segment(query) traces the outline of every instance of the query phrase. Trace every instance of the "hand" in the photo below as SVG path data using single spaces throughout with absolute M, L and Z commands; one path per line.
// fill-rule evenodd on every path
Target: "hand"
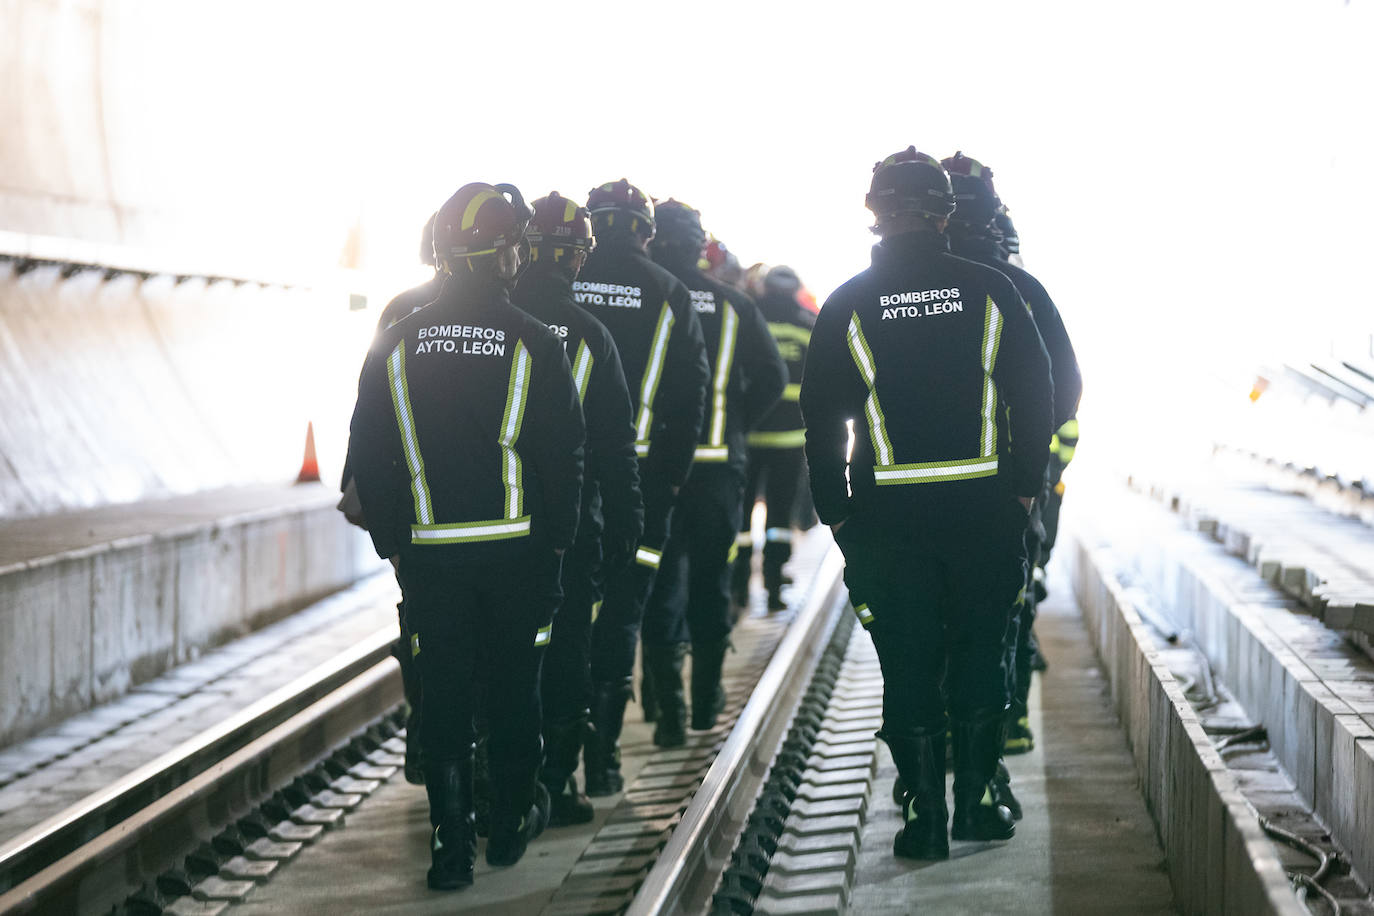
M 1028 515 L 1030 514 L 1034 503 L 1034 497 L 1017 497 L 1018 502 L 1022 505 Z

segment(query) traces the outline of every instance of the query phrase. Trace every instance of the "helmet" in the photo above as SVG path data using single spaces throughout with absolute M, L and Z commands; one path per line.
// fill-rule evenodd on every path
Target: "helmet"
M 437 212 L 430 215 L 424 226 L 419 253 L 421 263 L 431 267 L 435 267 L 434 228 Z
M 1010 255 L 1018 255 L 1020 250 L 1019 237 L 1008 211 L 1004 208 L 1000 208 L 994 218 L 994 227 L 1000 235 L 1000 246 Z
M 949 172 L 957 206 L 954 219 L 961 223 L 979 228 L 986 227 L 994 218 L 1001 205 L 994 186 L 992 170 L 978 161 L 957 151 L 954 156 L 942 160 L 941 165 Z
M 949 217 L 956 207 L 949 175 L 937 160 L 911 146 L 875 164 L 870 191 L 865 199 L 865 205 L 878 217 L 904 212 L 917 212 L 936 219 Z
M 802 287 L 800 279 L 794 269 L 784 265 L 779 265 L 768 270 L 763 279 L 763 286 L 766 292 L 795 295 Z
M 595 243 L 589 210 L 555 192 L 533 202 L 533 210 L 527 235 L 527 239 L 533 247 L 567 247 L 590 250 L 594 248 Z
M 677 245 L 693 248 L 698 254 L 706 244 L 706 234 L 702 226 L 700 213 L 685 203 L 670 198 L 656 206 L 656 236 L 655 240 L 656 244 Z
M 445 273 L 452 273 L 456 261 L 495 253 L 501 248 L 518 246 L 522 240 L 530 213 L 517 189 L 511 185 L 491 185 L 483 183 L 471 183 L 459 189 L 436 213 L 434 229 L 434 246 L 436 266 Z
M 623 178 L 617 181 L 604 184 L 591 190 L 588 197 L 587 206 L 595 224 L 608 229 L 614 227 L 617 214 L 628 221 L 628 228 L 643 238 L 652 238 L 655 230 L 655 208 L 652 200 L 638 188 Z

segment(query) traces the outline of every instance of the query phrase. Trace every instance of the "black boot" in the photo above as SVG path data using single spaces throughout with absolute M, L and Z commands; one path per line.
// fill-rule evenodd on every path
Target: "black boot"
M 547 723 L 544 730 L 545 744 L 545 759 L 540 778 L 550 797 L 549 826 L 557 827 L 587 823 L 594 818 L 594 809 L 587 796 L 579 791 L 575 775 L 587 723 L 587 714 L 572 719 Z
M 691 727 L 696 730 L 709 730 L 715 727 L 718 717 L 725 707 L 725 695 L 721 681 L 721 677 L 725 653 L 730 644 L 728 636 L 717 641 L 708 643 L 692 643 L 691 698 L 692 704 Z
M 903 798 L 904 827 L 894 838 L 894 856 L 919 860 L 943 860 L 949 857 L 948 810 L 945 797 L 944 732 L 942 728 L 939 732 L 892 735 L 879 732 L 889 747 L 906 789 Z
M 550 808 L 550 795 L 542 783 L 532 779 L 524 787 L 502 786 L 493 799 L 491 833 L 486 850 L 486 861 L 490 866 L 501 867 L 514 865 L 523 857 L 530 842 L 542 834 L 548 824 Z
M 619 739 L 623 724 L 624 711 L 632 690 L 631 679 L 627 678 L 622 681 L 600 682 L 594 684 L 591 723 L 584 748 L 584 761 L 586 769 L 586 792 L 593 797 L 609 796 L 623 790 L 623 780 L 620 770 L 620 758 Z
M 1026 754 L 1034 749 L 1034 736 L 1029 724 L 1028 711 L 1024 705 L 1013 703 L 1006 716 L 1003 747 L 999 756 L 1006 756 Z
M 1012 816 L 1013 820 L 1018 821 L 1023 818 L 1023 811 L 1021 805 L 1012 792 L 1010 773 L 1003 760 L 999 760 L 992 785 L 994 798 L 996 802 L 1007 807 Z
M 1013 817 L 1006 805 L 998 802 L 992 786 L 1004 739 L 1003 711 L 998 711 L 975 717 L 972 721 L 956 723 L 954 729 L 954 797 L 955 803 L 952 833 L 953 839 L 987 841 L 1011 839 L 1015 831 Z
M 425 775 L 425 784 L 429 799 L 431 823 L 435 825 L 430 841 L 431 851 L 431 866 L 427 874 L 427 885 L 434 890 L 454 890 L 473 884 L 473 868 L 476 855 L 476 836 L 473 822 L 472 803 L 473 762 L 470 751 L 460 760 L 427 763 Z
M 687 648 L 686 644 L 675 643 L 663 645 L 643 645 L 643 663 L 645 671 L 645 680 L 653 684 L 658 706 L 657 722 L 653 737 L 654 745 L 665 748 L 682 747 L 686 742 L 686 719 L 687 711 L 682 678 L 682 670 Z
M 765 546 L 763 552 L 763 574 L 764 584 L 768 594 L 768 607 L 770 611 L 786 609 L 787 605 L 781 597 L 781 587 L 791 581 L 783 575 L 782 567 L 791 556 L 791 543 L 786 541 L 770 541 Z

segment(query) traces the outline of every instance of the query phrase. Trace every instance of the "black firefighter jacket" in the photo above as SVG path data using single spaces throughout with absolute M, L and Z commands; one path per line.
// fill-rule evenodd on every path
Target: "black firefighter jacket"
M 996 269 L 1007 276 L 1027 303 L 1051 361 L 1051 375 L 1054 387 L 1054 425 L 1056 429 L 1075 416 L 1082 389 L 1081 376 L 1073 347 L 1056 306 L 1043 286 L 1031 273 L 999 257 L 1000 248 L 995 240 L 950 233 L 951 251 L 956 255 Z
M 787 368 L 788 378 L 781 400 L 762 418 L 748 437 L 749 447 L 774 448 L 801 448 L 804 443 L 804 424 L 799 404 L 801 381 L 811 335 L 816 319 L 815 313 L 801 305 L 791 293 L 775 291 L 763 295 L 757 303 Z
M 572 546 L 578 524 L 584 430 L 576 389 L 560 341 L 540 322 L 511 306 L 505 286 L 486 280 L 468 277 L 460 287 L 451 279 L 437 301 L 401 320 L 377 336 L 363 366 L 351 429 L 348 460 L 377 553 L 384 558 L 417 550 L 455 562 L 490 562 L 514 558 L 533 541 L 557 550 Z
M 624 240 L 616 239 L 600 244 L 588 258 L 574 286 L 576 302 L 606 327 L 616 344 L 634 406 L 637 454 L 644 460 L 643 471 L 655 480 L 641 478 L 641 486 L 682 486 L 691 468 L 703 413 L 703 401 L 708 385 L 708 364 L 701 330 L 685 287 L 672 274 L 650 260 L 647 255 Z
M 586 425 L 585 464 L 581 520 L 578 533 L 578 545 L 594 543 L 605 531 L 607 553 L 624 560 L 630 556 L 643 530 L 643 508 L 639 484 L 632 402 L 618 353 L 609 333 L 601 323 L 574 303 L 570 282 L 536 263 L 523 274 L 512 297 L 514 304 L 548 326 L 560 339 L 571 366 Z
M 693 268 L 676 274 L 686 286 L 703 331 L 710 368 L 705 414 L 694 458 L 696 464 L 727 465 L 743 474 L 747 465 L 746 435 L 776 403 L 783 393 L 788 372 L 758 306 L 745 294 L 710 278 Z
M 949 254 L 947 238 L 935 232 L 912 232 L 889 238 L 873 248 L 872 266 L 844 284 L 830 296 L 817 318 L 802 384 L 801 405 L 806 424 L 806 451 L 815 506 L 821 521 L 832 525 L 859 511 L 888 523 L 936 532 L 953 527 L 978 529 L 983 519 L 1002 518 L 1015 497 L 1032 497 L 1040 493 L 1051 435 L 1052 395 L 1048 359 L 1036 328 L 1017 291 L 1002 273 Z M 855 441 L 852 460 L 846 461 L 847 422 L 853 422 Z

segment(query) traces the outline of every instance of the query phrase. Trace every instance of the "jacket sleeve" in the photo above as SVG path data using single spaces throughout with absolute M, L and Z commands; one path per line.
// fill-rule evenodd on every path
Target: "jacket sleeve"
M 585 430 L 583 416 L 571 370 L 560 341 L 547 332 L 539 337 L 525 337 L 533 357 L 530 408 L 534 409 L 522 425 L 520 439 L 522 457 L 533 465 L 540 483 L 544 518 L 537 523 L 539 533 L 556 549 L 570 548 L 574 541 L 580 514 L 580 494 L 582 485 Z
M 386 367 L 387 354 L 374 347 L 367 356 L 360 376 L 357 400 L 351 422 L 346 465 L 353 480 L 375 549 L 381 558 L 394 557 L 410 540 L 410 526 L 414 515 L 409 486 L 409 475 L 402 449 L 400 432 L 392 402 Z
M 585 400 L 587 480 L 597 480 L 602 498 L 602 508 L 606 530 L 629 541 L 636 541 L 642 533 L 644 511 L 639 482 L 638 461 L 634 446 L 633 405 L 617 350 L 607 335 L 600 353 L 596 354 Z
M 841 304 L 832 296 L 820 313 L 811 337 L 801 382 L 800 405 L 806 427 L 805 450 L 814 504 L 820 521 L 830 525 L 843 521 L 851 512 L 851 496 L 847 480 L 849 423 L 862 421 L 866 387 L 849 353 L 846 337 L 848 320 L 852 310 Z
M 746 429 L 753 429 L 782 395 L 788 379 L 787 367 L 781 356 L 760 309 L 745 298 L 739 307 L 741 321 L 738 357 L 741 361 L 744 378 L 743 401 L 743 416 Z
M 1003 327 L 992 375 L 1002 399 L 1008 409 L 1009 440 L 1005 471 L 1014 495 L 1031 498 L 1040 492 L 1048 463 L 1053 414 L 1053 395 L 1049 359 L 1030 312 L 1011 281 L 1003 279 L 991 287 L 992 298 L 1003 318 Z
M 647 467 L 675 487 L 684 483 L 691 468 L 704 414 L 706 392 L 709 381 L 709 366 L 703 334 L 685 286 L 679 284 L 668 293 L 668 300 L 674 319 L 658 394 L 654 402 L 654 421 Z
M 1050 360 L 1054 392 L 1054 424 L 1056 428 L 1075 416 L 1082 389 L 1081 376 L 1073 347 L 1056 306 L 1042 285 L 1031 276 L 1025 293 Z

